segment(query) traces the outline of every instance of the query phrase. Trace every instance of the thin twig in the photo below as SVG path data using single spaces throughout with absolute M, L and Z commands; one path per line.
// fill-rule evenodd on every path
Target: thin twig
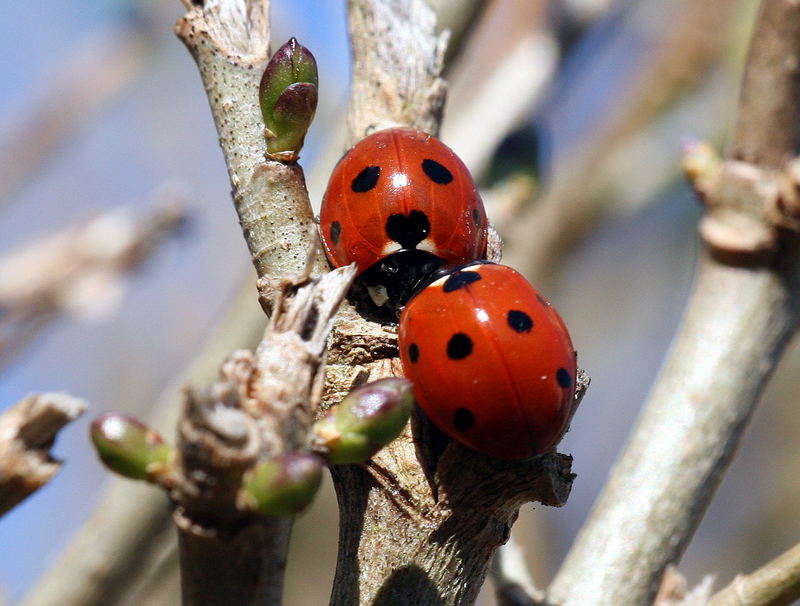
M 43 393 L 28 396 L 5 411 L 0 417 L 0 517 L 50 480 L 62 465 L 52 457 L 49 452 L 58 432 L 67 424 L 82 414 L 86 408 L 86 402 L 63 394 Z
M 737 576 L 731 584 L 712 596 L 707 606 L 788 606 L 800 598 L 800 545 L 797 545 L 750 574 Z
M 775 167 L 793 154 L 792 138 L 771 134 L 797 131 L 797 107 L 800 102 L 800 8 L 793 0 L 767 0 L 762 7 L 743 84 L 743 95 L 730 156 L 713 187 L 701 187 L 718 224 L 742 249 L 722 262 L 705 257 L 678 337 L 640 420 L 607 485 L 551 587 L 548 597 L 556 604 L 589 606 L 595 604 L 636 605 L 651 601 L 666 565 L 679 559 L 728 466 L 765 385 L 797 325 L 798 295 L 798 269 L 796 235 L 775 227 L 767 206 L 776 187 Z M 776 247 L 768 257 L 758 248 L 748 249 L 747 229 L 756 223 L 760 229 L 775 231 Z M 764 164 L 742 163 L 739 156 Z M 775 96 L 782 100 L 780 107 L 772 103 Z
M 195 59 L 207 93 L 231 183 L 235 207 L 259 278 L 302 273 L 310 249 L 315 251 L 317 237 L 302 168 L 298 165 L 265 159 L 266 145 L 263 120 L 258 101 L 259 83 L 269 57 L 270 32 L 267 0 L 210 0 L 200 5 L 189 4 L 187 13 L 177 21 L 175 31 Z M 318 274 L 328 268 L 323 253 L 317 252 L 313 271 Z

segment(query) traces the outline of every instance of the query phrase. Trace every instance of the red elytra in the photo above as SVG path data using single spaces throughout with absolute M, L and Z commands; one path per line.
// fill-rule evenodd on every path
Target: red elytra
M 507 266 L 477 262 L 457 268 L 434 281 L 408 302 L 400 318 L 399 343 L 404 373 L 414 384 L 414 396 L 431 421 L 451 437 L 484 454 L 503 459 L 521 459 L 545 452 L 557 442 L 565 430 L 574 402 L 576 371 L 576 356 L 568 331 L 556 310 L 521 274 Z
M 326 253 L 331 263 L 337 267 L 357 262 L 359 273 L 369 286 L 378 288 L 370 292 L 376 301 L 387 298 L 402 306 L 421 280 L 442 263 L 460 263 L 483 257 L 486 248 L 487 222 L 484 206 L 468 170 L 455 153 L 433 136 L 413 128 L 399 127 L 376 132 L 362 140 L 346 153 L 332 173 L 322 204 L 320 215 L 320 229 Z

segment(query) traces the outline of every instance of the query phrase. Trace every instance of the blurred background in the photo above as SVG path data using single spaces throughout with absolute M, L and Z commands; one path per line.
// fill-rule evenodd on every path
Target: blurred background
M 183 8 L 176 0 L 45 1 L 8 5 L 0 27 L 0 409 L 35 391 L 64 391 L 89 401 L 90 413 L 61 432 L 54 452 L 67 463 L 52 482 L 0 521 L 0 602 L 16 603 L 29 593 L 94 510 L 110 478 L 95 459 L 87 438 L 88 421 L 104 410 L 119 409 L 150 419 L 163 395 L 175 394 L 175 379 L 199 351 L 235 300 L 253 326 L 261 322 L 255 298 L 254 275 L 230 199 L 228 179 L 204 92 L 193 60 L 171 31 Z M 683 145 L 701 137 L 722 148 L 730 125 L 756 1 L 542 0 L 538 2 L 435 0 L 443 24 L 455 31 L 446 69 L 451 91 L 441 138 L 461 155 L 481 185 L 490 217 L 506 241 L 505 262 L 519 268 L 552 299 L 570 327 L 581 365 L 592 375 L 592 387 L 559 450 L 572 454 L 578 477 L 567 505 L 559 510 L 526 506 L 514 531 L 539 586 L 545 586 L 585 518 L 645 400 L 679 322 L 701 248 L 695 230 L 701 209 L 678 170 Z M 796 470 L 800 428 L 795 411 L 800 359 L 795 347 L 782 363 L 711 508 L 680 566 L 694 584 L 706 573 L 718 573 L 718 587 L 798 542 Z M 320 106 L 302 155 L 312 201 L 319 204 L 329 172 L 341 154 L 348 98 L 349 58 L 344 2 L 325 0 L 272 0 L 273 47 L 294 35 L 317 56 L 320 73 Z M 287 604 L 326 604 L 335 563 L 338 516 L 329 482 L 323 493 L 296 525 L 287 581 Z M 176 604 L 177 577 L 166 571 L 145 603 Z M 123 234 L 131 249 L 115 250 L 107 234 Z M 71 239 L 93 245 L 78 257 Z M 495 603 L 487 587 L 480 604 Z

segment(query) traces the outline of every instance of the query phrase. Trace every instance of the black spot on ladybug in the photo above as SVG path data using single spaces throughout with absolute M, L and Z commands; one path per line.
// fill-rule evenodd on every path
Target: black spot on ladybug
M 341 225 L 339 221 L 335 221 L 331 223 L 330 232 L 330 238 L 334 245 L 337 245 L 341 232 Z
M 570 373 L 563 367 L 558 369 L 556 376 L 557 381 L 560 387 L 565 388 L 565 389 L 570 387 L 572 383 L 572 379 Z
M 445 185 L 449 183 L 453 180 L 453 175 L 446 167 L 432 159 L 425 159 L 422 163 L 422 168 L 425 174 L 435 183 Z
M 380 167 L 373 165 L 365 168 L 354 178 L 351 184 L 352 191 L 358 193 L 363 193 L 371 190 L 376 186 L 380 173 Z
M 481 275 L 477 272 L 473 271 L 455 271 L 448 277 L 443 286 L 443 291 L 446 293 L 454 292 L 468 285 L 481 279 Z
M 447 354 L 450 359 L 455 360 L 463 359 L 471 354 L 473 347 L 472 341 L 469 336 L 463 333 L 455 333 L 448 342 L 447 347 Z
M 537 292 L 536 296 L 539 303 L 545 307 L 550 307 L 551 303 L 543 296 Z
M 481 227 L 480 214 L 477 209 L 478 208 L 473 208 L 472 211 L 472 215 L 474 222 L 476 225 L 476 227 Z
M 412 343 L 408 349 L 408 354 L 409 358 L 412 363 L 417 363 L 419 356 L 419 348 L 416 343 Z
M 417 210 L 411 210 L 407 216 L 400 213 L 390 215 L 387 220 L 385 228 L 387 236 L 392 240 L 399 243 L 405 249 L 415 249 L 417 244 L 427 237 L 430 232 L 430 222 L 427 216 L 424 212 Z
M 474 424 L 475 419 L 473 414 L 467 408 L 458 408 L 453 415 L 453 425 L 457 431 L 465 431 L 470 429 Z
M 533 321 L 527 313 L 519 310 L 510 310 L 507 315 L 507 323 L 516 333 L 529 332 L 533 326 Z

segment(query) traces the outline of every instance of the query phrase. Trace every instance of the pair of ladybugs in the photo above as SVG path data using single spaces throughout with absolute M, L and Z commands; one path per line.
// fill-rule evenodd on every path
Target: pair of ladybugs
M 546 451 L 562 436 L 570 414 L 575 393 L 576 359 L 568 331 L 555 309 L 523 276 L 510 267 L 484 261 L 488 223 L 481 198 L 465 165 L 450 149 L 431 135 L 409 128 L 393 128 L 368 135 L 345 155 L 333 172 L 322 205 L 320 220 L 322 237 L 329 260 L 335 267 L 357 262 L 360 276 L 375 304 L 401 309 L 399 343 L 404 372 L 414 384 L 415 398 L 431 420 L 451 437 L 485 454 L 503 459 L 521 459 Z

